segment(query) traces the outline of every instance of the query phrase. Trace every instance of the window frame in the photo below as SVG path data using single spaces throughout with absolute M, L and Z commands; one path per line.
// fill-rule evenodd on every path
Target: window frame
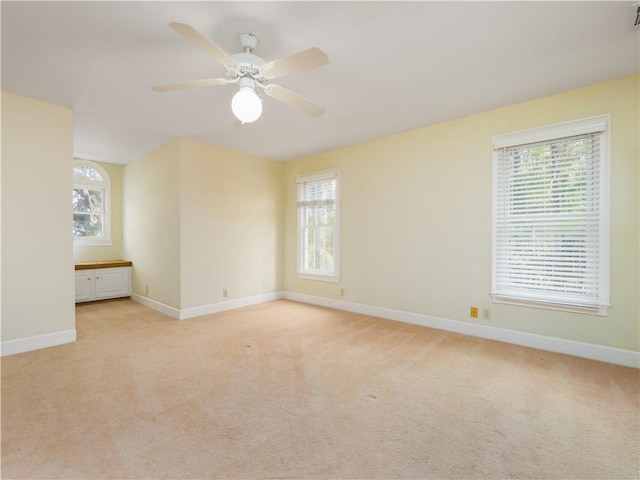
M 95 181 L 85 177 L 78 177 L 74 175 L 72 169 L 73 183 L 73 189 L 81 188 L 103 191 L 103 235 L 99 236 L 84 237 L 80 237 L 73 235 L 73 242 L 74 246 L 112 246 L 111 229 L 111 184 L 110 177 L 106 170 L 100 165 L 94 161 L 82 159 L 74 159 L 73 168 L 77 166 L 87 166 L 97 171 L 102 177 L 103 181 Z M 74 213 L 72 205 L 72 214 L 76 214 Z
M 331 282 L 336 283 L 340 282 L 340 247 L 339 243 L 340 235 L 340 173 L 338 168 L 334 168 L 321 171 L 297 175 L 296 181 L 297 237 L 297 276 L 301 279 Z M 301 198 L 302 186 L 307 183 L 313 183 L 326 181 L 328 180 L 335 180 L 335 202 L 333 244 L 334 269 L 330 271 L 324 270 L 314 270 L 305 268 L 304 263 L 306 250 L 304 242 L 304 237 L 305 219 L 304 214 L 305 208 L 300 206 Z
M 494 303 L 507 304 L 594 315 L 606 316 L 610 307 L 610 160 L 610 113 L 586 118 L 494 136 L 492 140 L 493 147 L 492 158 L 492 229 L 491 252 L 491 295 Z M 597 210 L 599 223 L 598 240 L 598 305 L 556 303 L 543 299 L 529 298 L 506 294 L 497 289 L 498 227 L 498 163 L 500 150 L 504 148 L 548 141 L 559 140 L 569 137 L 597 132 L 601 132 L 598 187 L 599 201 Z

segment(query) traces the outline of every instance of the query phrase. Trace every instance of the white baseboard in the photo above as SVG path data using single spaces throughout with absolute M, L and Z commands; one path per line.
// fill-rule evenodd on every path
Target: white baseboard
M 334 299 L 290 292 L 283 292 L 282 298 L 351 312 L 364 314 L 447 331 L 483 338 L 549 351 L 636 368 L 640 368 L 640 352 L 621 349 L 517 331 L 484 325 L 480 325 L 421 314 L 355 303 Z
M 183 309 L 180 312 L 180 319 L 187 319 L 204 315 L 212 314 L 243 307 L 273 301 L 282 298 L 282 293 L 278 292 L 230 300 L 218 303 Z
M 70 329 L 56 332 L 21 338 L 19 339 L 4 341 L 0 343 L 1 356 L 6 356 L 45 348 L 76 342 L 76 329 Z
M 212 314 L 276 300 L 282 298 L 282 292 L 272 293 L 230 300 L 217 303 L 183 309 L 178 309 L 137 294 L 132 294 L 131 299 L 148 307 L 176 319 L 181 320 Z
M 135 293 L 131 293 L 131 300 L 141 304 L 154 310 L 171 317 L 175 319 L 180 319 L 180 310 L 176 308 L 151 299 L 147 297 Z

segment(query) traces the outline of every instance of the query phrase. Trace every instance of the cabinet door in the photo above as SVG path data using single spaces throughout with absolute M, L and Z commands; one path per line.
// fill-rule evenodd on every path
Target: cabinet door
M 95 270 L 95 299 L 100 299 L 130 296 L 131 292 L 130 281 L 130 277 L 131 267 L 123 267 L 121 268 L 108 268 Z
M 93 300 L 94 296 L 94 270 L 79 270 L 75 272 L 75 302 L 83 302 Z

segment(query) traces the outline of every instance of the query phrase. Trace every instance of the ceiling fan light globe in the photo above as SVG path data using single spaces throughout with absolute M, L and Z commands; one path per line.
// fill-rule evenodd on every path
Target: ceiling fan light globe
M 244 123 L 251 123 L 257 120 L 262 115 L 262 102 L 253 89 L 249 87 L 250 88 L 242 88 L 236 93 L 232 99 L 231 106 L 233 112 L 237 119 Z

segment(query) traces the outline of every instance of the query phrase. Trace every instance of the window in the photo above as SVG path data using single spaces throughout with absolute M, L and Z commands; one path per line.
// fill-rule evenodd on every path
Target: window
M 111 245 L 110 228 L 110 179 L 106 171 L 95 162 L 84 160 L 75 160 L 73 170 L 73 227 L 74 245 Z
M 494 137 L 492 276 L 492 295 L 495 301 L 606 315 L 609 299 L 609 116 L 607 115 Z
M 338 171 L 334 169 L 307 175 L 302 175 L 297 178 L 298 236 L 298 274 L 300 278 L 332 281 L 339 282 L 338 231 L 338 182 L 339 178 Z

